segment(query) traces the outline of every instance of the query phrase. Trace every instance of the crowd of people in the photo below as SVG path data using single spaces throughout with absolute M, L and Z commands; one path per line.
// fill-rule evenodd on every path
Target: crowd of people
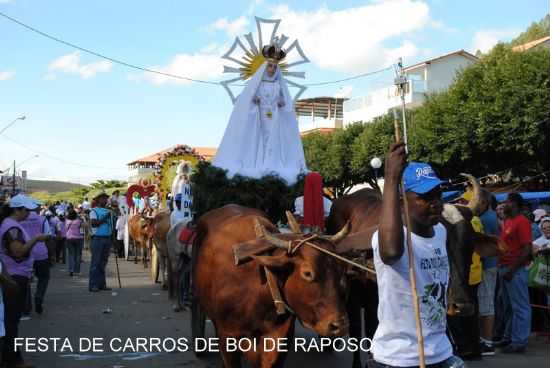
M 63 201 L 45 207 L 41 202 L 23 194 L 17 194 L 0 204 L 0 272 L 0 316 L 1 366 L 22 368 L 30 367 L 23 359 L 20 351 L 15 349 L 14 341 L 18 334 L 20 321 L 30 320 L 34 304 L 34 312 L 39 315 L 44 313 L 44 307 L 50 276 L 50 268 L 56 265 L 65 265 L 68 277 L 77 277 L 81 275 L 82 253 L 84 248 L 89 249 L 91 253 L 89 277 L 89 292 L 111 289 L 106 285 L 105 270 L 113 242 L 112 236 L 116 234 L 115 224 L 118 218 L 125 218 L 122 214 L 126 212 L 125 202 L 116 190 L 110 197 L 104 191 L 96 196 L 91 203 L 86 197 L 83 202 L 77 205 Z M 34 294 L 31 290 L 31 282 L 36 279 Z
M 8 367 L 27 367 L 19 351 L 14 350 L 14 340 L 18 335 L 19 322 L 30 318 L 33 307 L 36 314 L 43 314 L 50 275 L 50 268 L 58 264 L 66 265 L 68 277 L 78 277 L 81 273 L 82 254 L 84 247 L 91 252 L 88 290 L 93 293 L 112 289 L 107 285 L 105 270 L 113 244 L 118 255 L 124 256 L 123 238 L 128 212 L 125 196 L 116 191 L 110 196 L 101 191 L 91 202 L 86 198 L 79 204 L 60 202 L 47 206 L 23 194 L 15 195 L 2 205 L 0 219 L 0 288 L 0 335 L 2 339 L 2 362 Z M 482 190 L 478 216 L 474 216 L 471 223 L 476 231 L 499 237 L 504 245 L 502 255 L 493 257 L 474 257 L 470 273 L 470 285 L 474 286 L 477 294 L 479 348 L 467 354 L 493 355 L 498 347 L 504 353 L 522 353 L 526 351 L 532 328 L 532 305 L 542 297 L 542 304 L 550 305 L 550 279 L 546 288 L 531 284 L 528 266 L 541 257 L 550 257 L 550 215 L 545 208 L 531 208 L 518 193 L 510 193 L 505 201 L 499 204 L 490 192 Z M 381 305 L 388 310 L 392 308 L 383 299 L 390 300 L 397 278 L 390 282 L 390 289 L 385 289 L 384 275 L 394 277 L 393 272 L 385 271 L 387 267 L 396 267 L 388 255 L 397 254 L 396 250 L 388 252 L 384 243 L 394 242 L 383 224 L 396 222 L 388 220 L 383 222 L 373 241 Z M 191 194 L 187 176 L 177 183 L 179 192 L 168 203 L 171 213 L 171 225 L 191 219 Z M 390 323 L 382 318 L 374 340 L 384 343 L 384 325 Z M 438 226 L 425 227 L 426 239 L 436 239 L 439 233 Z M 304 196 L 296 200 L 296 214 L 303 216 Z M 415 232 L 423 233 L 423 228 L 412 228 L 416 247 L 422 248 L 420 239 Z M 410 192 L 418 196 L 426 196 L 414 182 L 410 185 Z M 470 201 L 473 193 L 469 190 L 458 200 L 464 203 Z M 378 350 L 378 356 L 383 363 L 385 353 Z M 317 215 L 322 222 L 328 211 Z M 32 293 L 31 284 L 33 278 L 37 282 Z M 138 198 L 135 208 L 140 210 Z M 322 206 L 330 208 L 330 202 Z
M 527 348 L 529 336 L 534 328 L 541 330 L 550 327 L 547 311 L 542 308 L 536 311 L 540 318 L 534 318 L 531 304 L 550 305 L 550 274 L 545 283 L 535 285 L 529 281 L 529 270 L 538 257 L 550 256 L 550 217 L 546 210 L 535 203 L 528 204 L 519 193 L 510 192 L 505 200 L 499 204 L 491 192 L 482 189 L 480 194 L 479 215 L 472 218 L 472 225 L 475 231 L 500 238 L 501 243 L 500 256 L 480 257 L 474 252 L 469 278 L 469 282 L 477 295 L 477 307 L 479 315 L 479 324 L 475 324 L 475 329 L 479 325 L 480 348 L 472 348 L 462 352 L 468 358 L 495 354 L 496 349 L 503 353 L 524 353 Z M 473 195 L 470 187 L 457 202 L 465 204 L 469 202 Z M 550 259 L 546 263 L 550 264 Z
M 505 201 L 499 204 L 490 192 L 482 190 L 480 202 L 471 220 L 473 230 L 500 238 L 498 255 L 481 258 L 477 253 L 473 253 L 468 282 L 477 297 L 473 317 L 445 317 L 446 308 L 444 300 L 420 297 L 420 312 L 422 323 L 426 364 L 436 367 L 464 367 L 463 359 L 477 359 L 484 355 L 494 355 L 496 349 L 505 354 L 521 354 L 526 352 L 529 338 L 534 328 L 540 330 L 548 327 L 548 307 L 550 300 L 550 279 L 549 268 L 542 267 L 539 275 L 535 266 L 544 256 L 545 265 L 550 265 L 550 219 L 545 208 L 532 208 L 519 193 L 509 193 Z M 373 338 L 373 358 L 371 367 L 388 368 L 418 366 L 418 357 L 415 318 L 410 300 L 411 284 L 409 277 L 406 237 L 403 231 L 402 206 L 407 205 L 410 218 L 412 250 L 414 254 L 414 271 L 419 292 L 436 288 L 446 290 L 449 286 L 449 259 L 445 248 L 446 231 L 441 222 L 443 207 L 441 183 L 431 167 L 424 163 L 406 163 L 404 144 L 395 144 L 391 148 L 386 161 L 384 189 L 380 225 L 372 238 L 379 299 L 378 312 L 379 323 Z M 470 189 L 458 200 L 464 204 L 474 198 Z M 533 306 L 539 307 L 545 317 L 535 322 Z M 423 267 L 423 260 L 430 260 L 430 267 Z M 398 189 L 402 180 L 404 193 Z M 407 202 L 401 201 L 407 196 Z M 537 303 L 542 298 L 546 301 Z

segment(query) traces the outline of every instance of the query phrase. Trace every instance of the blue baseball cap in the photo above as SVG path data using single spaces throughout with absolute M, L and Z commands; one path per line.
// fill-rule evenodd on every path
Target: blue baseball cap
M 427 193 L 443 183 L 436 175 L 432 167 L 426 163 L 416 162 L 410 162 L 403 172 L 404 187 L 406 192 L 411 191 L 418 194 L 423 194 Z
M 181 193 L 177 193 L 174 199 L 176 201 L 181 201 L 182 199 L 182 195 Z

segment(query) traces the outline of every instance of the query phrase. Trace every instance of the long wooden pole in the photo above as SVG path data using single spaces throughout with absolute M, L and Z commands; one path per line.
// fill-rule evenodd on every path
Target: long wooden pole
M 420 308 L 417 288 L 416 283 L 416 277 L 414 265 L 414 257 L 412 243 L 411 228 L 411 224 L 408 206 L 408 202 L 405 190 L 403 179 L 400 184 L 403 197 L 403 204 L 406 229 L 406 238 L 408 254 L 409 272 L 415 317 L 417 338 L 418 343 L 419 363 L 420 368 L 426 368 L 424 345 L 424 340 L 422 330 L 422 325 L 420 315 Z M 402 120 L 405 125 L 405 104 L 404 93 L 405 93 L 403 81 L 402 65 L 400 61 L 399 65 L 400 69 L 399 86 L 402 104 Z M 401 142 L 401 132 L 398 121 L 396 112 L 394 110 L 394 129 L 396 142 Z M 407 143 L 407 136 L 404 137 L 404 142 Z

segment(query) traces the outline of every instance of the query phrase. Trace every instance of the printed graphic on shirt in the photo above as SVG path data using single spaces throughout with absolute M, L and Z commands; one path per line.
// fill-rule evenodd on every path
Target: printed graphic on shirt
M 541 263 L 538 267 L 538 271 L 534 278 L 534 282 L 541 285 L 550 285 L 550 267 L 548 264 Z
M 422 319 L 427 326 L 437 329 L 446 329 L 446 302 L 447 284 L 449 269 L 447 256 L 442 255 L 441 249 L 433 249 L 433 257 L 420 259 L 420 272 L 424 272 L 430 275 L 434 282 L 425 285 L 422 295 L 420 299 L 421 303 Z

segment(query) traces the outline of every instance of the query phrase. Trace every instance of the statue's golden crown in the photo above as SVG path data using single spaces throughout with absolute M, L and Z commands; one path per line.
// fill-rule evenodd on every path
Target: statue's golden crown
M 267 45 L 265 45 L 262 49 L 262 54 L 265 58 L 267 60 L 271 62 L 278 63 L 282 61 L 286 56 L 286 52 L 279 46 L 278 41 L 276 38 L 271 44 Z

